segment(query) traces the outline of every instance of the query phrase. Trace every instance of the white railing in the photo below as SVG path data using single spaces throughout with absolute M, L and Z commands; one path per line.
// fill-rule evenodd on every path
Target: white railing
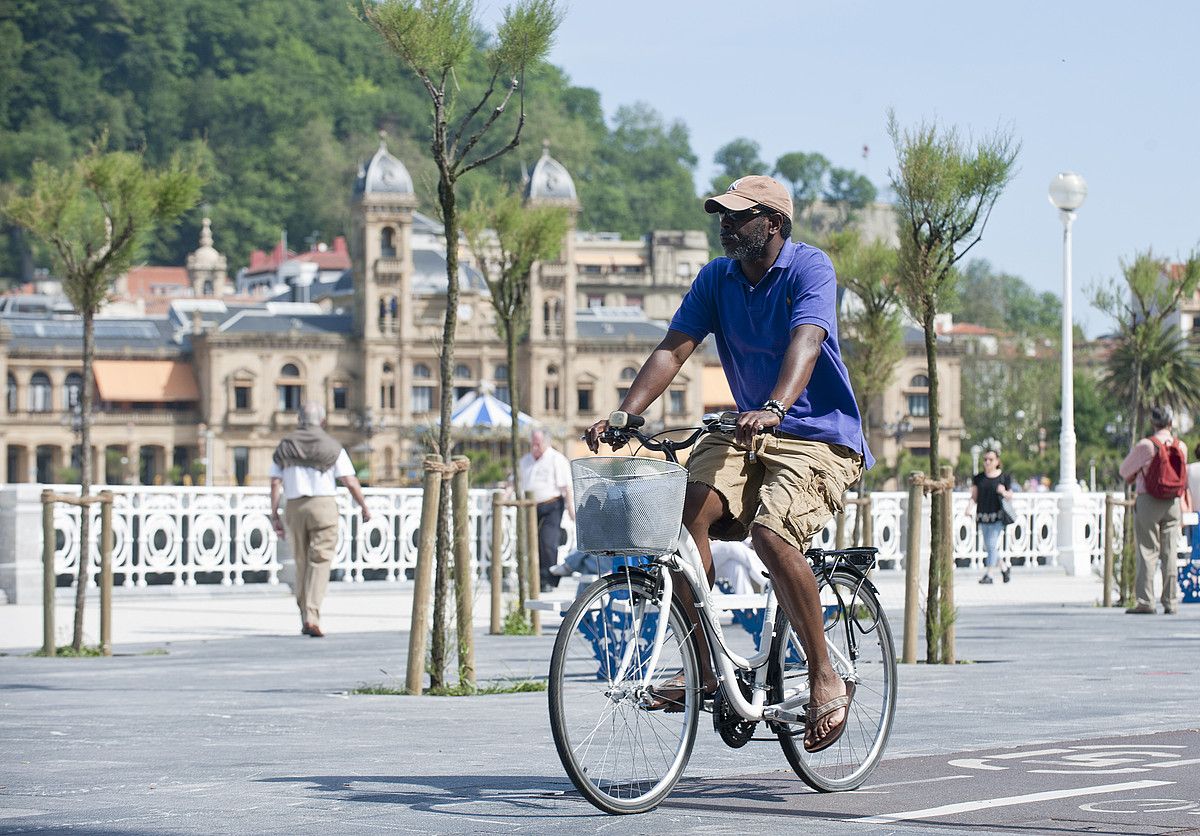
M 170 488 L 109 486 L 113 494 L 113 570 L 119 585 L 135 588 L 161 584 L 192 586 L 202 582 L 236 586 L 247 583 L 278 584 L 281 565 L 277 557 L 277 537 L 270 524 L 270 494 L 262 488 Z M 345 490 L 337 496 L 341 519 L 332 577 L 347 584 L 368 581 L 402 582 L 409 578 L 416 561 L 422 494 L 421 489 L 364 489 L 372 520 L 365 524 Z M 80 508 L 59 504 L 55 509 L 56 536 L 55 571 L 66 579 L 78 572 Z M 491 490 L 470 490 L 469 503 L 471 557 L 483 575 L 491 562 Z M 509 569 L 512 563 L 515 509 L 506 509 L 503 531 L 502 559 Z M 91 562 L 99 570 L 99 512 L 93 507 Z M 78 487 L 53 486 L 56 492 L 78 494 Z
M 115 496 L 113 510 L 114 542 L 113 564 L 118 584 L 132 589 L 154 585 L 193 586 L 199 584 L 243 585 L 253 583 L 277 584 L 282 566 L 277 555 L 277 541 L 269 519 L 269 493 L 263 488 L 110 487 Z M 342 519 L 333 570 L 335 580 L 348 584 L 407 581 L 415 564 L 422 493 L 420 489 L 365 489 L 373 519 L 365 525 L 344 490 L 338 498 Z M 1060 565 L 1058 546 L 1060 496 L 1054 493 L 1020 493 L 1013 495 L 1018 521 L 1005 532 L 1005 549 L 1015 566 Z M 908 510 L 907 492 L 872 493 L 873 544 L 879 549 L 881 570 L 898 570 L 904 567 Z M 491 563 L 491 490 L 475 489 L 469 499 L 471 554 L 479 577 L 486 577 Z M 76 575 L 80 556 L 78 507 L 59 505 L 55 509 L 56 544 L 55 568 L 63 584 Z M 1083 518 L 1082 537 L 1075 545 L 1094 564 L 1103 557 L 1104 493 L 1088 493 L 1076 500 L 1077 514 Z M 981 563 L 983 552 L 965 492 L 954 496 L 954 551 L 959 567 Z M 40 545 L 40 506 L 36 498 L 42 486 L 0 487 L 0 495 L 23 488 L 25 510 L 0 520 L 0 526 L 35 526 Z M 506 508 L 503 527 L 502 560 L 507 570 L 512 569 L 515 511 Z M 41 555 L 27 543 L 15 555 L 0 554 L 0 567 L 24 563 L 31 571 Z M 91 561 L 98 575 L 99 511 L 93 506 Z M 836 523 L 832 519 L 813 543 L 831 549 L 835 544 Z M 849 543 L 857 506 L 849 506 L 844 529 Z M 1123 507 L 1115 508 L 1117 543 L 1123 519 Z M 78 493 L 78 487 L 52 486 L 57 493 Z M 0 536 L 0 552 L 7 541 Z

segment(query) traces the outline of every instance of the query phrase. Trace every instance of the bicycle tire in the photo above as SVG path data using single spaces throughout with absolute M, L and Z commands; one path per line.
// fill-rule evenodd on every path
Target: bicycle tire
M 775 724 L 780 744 L 791 767 L 811 788 L 823 792 L 850 791 L 862 785 L 882 757 L 892 725 L 897 695 L 897 668 L 894 644 L 887 618 L 876 596 L 862 578 L 849 572 L 836 571 L 830 576 L 817 578 L 825 620 L 826 643 L 835 668 L 843 678 L 855 681 L 856 690 L 845 730 L 838 742 L 822 752 L 808 753 L 803 746 L 804 724 Z M 807 661 L 784 612 L 779 608 L 772 644 L 768 675 L 771 703 L 808 692 Z M 858 655 L 850 653 L 848 629 L 853 633 Z
M 702 700 L 695 644 L 682 612 L 674 601 L 667 604 L 668 622 L 652 685 L 682 674 L 684 686 L 680 711 L 650 710 L 642 684 L 662 606 L 653 578 L 638 572 L 622 571 L 596 580 L 581 594 L 567 612 L 560 627 L 551 658 L 548 701 L 552 733 L 561 762 L 576 788 L 598 809 L 613 814 L 641 813 L 653 809 L 669 795 L 686 767 L 694 743 Z M 638 641 L 623 679 L 617 681 L 628 640 Z

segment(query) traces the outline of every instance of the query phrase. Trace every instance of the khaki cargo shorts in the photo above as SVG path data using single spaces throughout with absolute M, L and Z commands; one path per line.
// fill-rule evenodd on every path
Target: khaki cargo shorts
M 749 462 L 746 447 L 737 446 L 730 436 L 707 435 L 699 443 L 687 462 L 688 482 L 699 482 L 714 488 L 725 500 L 730 515 L 711 526 L 710 536 L 722 540 L 740 540 L 747 536 L 751 525 L 756 523 L 772 531 L 803 552 L 810 540 L 843 505 L 843 493 L 861 475 L 863 460 L 861 454 L 849 447 L 823 442 L 763 435 L 755 438 L 757 462 Z

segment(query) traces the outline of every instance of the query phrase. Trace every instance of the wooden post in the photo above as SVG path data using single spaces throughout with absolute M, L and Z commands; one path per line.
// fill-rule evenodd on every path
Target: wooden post
M 873 547 L 873 506 L 872 499 L 870 494 L 866 494 L 862 499 L 862 503 L 859 507 L 859 513 L 863 515 L 861 528 L 862 538 L 861 546 L 866 547 Z
M 918 471 L 910 473 L 907 519 L 907 536 L 905 558 L 905 601 L 902 663 L 909 664 L 916 664 L 917 635 L 919 608 L 919 567 L 920 543 L 924 474 Z
M 419 695 L 423 692 L 425 669 L 425 659 L 429 626 L 428 622 L 432 593 L 434 551 L 437 537 L 437 518 L 442 482 L 441 470 L 429 469 L 431 464 L 441 465 L 440 457 L 430 456 L 425 459 L 426 468 L 423 487 L 422 508 L 414 582 L 414 593 L 407 663 L 406 688 L 410 694 Z
M 104 491 L 99 494 L 101 531 L 100 557 L 101 563 L 100 588 L 100 642 L 102 656 L 112 656 L 112 594 L 113 580 L 112 553 L 114 542 L 112 519 L 113 507 L 113 494 L 109 491 Z M 84 507 L 82 512 L 87 513 L 90 508 Z
M 528 579 L 528 600 L 538 600 L 540 593 L 540 586 L 541 582 L 539 552 L 539 537 L 537 519 L 537 506 L 531 491 L 525 491 L 525 498 L 527 503 L 523 509 L 525 516 L 525 522 L 527 533 L 526 541 L 528 549 L 528 559 L 526 575 Z M 533 635 L 541 635 L 541 628 L 540 611 L 532 610 L 529 615 L 531 628 Z
M 491 561 L 490 568 L 491 597 L 490 632 L 493 636 L 503 633 L 502 612 L 502 585 L 503 581 L 502 544 L 504 506 L 502 502 L 500 491 L 493 491 L 492 498 Z
M 845 537 L 846 519 L 846 513 L 844 509 L 845 505 L 843 505 L 843 510 L 836 515 L 835 522 L 835 549 L 840 550 L 846 547 Z
M 1112 607 L 1113 568 L 1114 556 L 1113 528 L 1114 524 L 1114 500 L 1110 493 L 1105 493 L 1104 561 L 1103 566 L 1103 580 L 1102 607 Z
M 945 562 L 941 580 L 941 605 L 944 612 L 941 655 L 943 664 L 956 664 L 955 641 L 955 628 L 954 587 L 956 568 L 954 553 L 953 480 L 952 469 L 948 466 L 941 466 L 940 479 L 944 486 L 938 499 L 942 501 L 943 538 L 942 543 Z
M 54 522 L 54 496 L 51 491 L 45 490 L 40 494 L 43 506 L 43 654 L 47 656 L 56 656 L 54 601 L 55 597 L 56 579 L 54 568 L 54 557 L 56 541 Z M 81 552 L 87 553 L 85 548 L 81 548 Z
M 452 483 L 452 503 L 454 558 L 454 572 L 458 641 L 459 685 L 475 688 L 475 657 L 473 639 L 473 584 L 469 537 L 469 459 L 464 456 L 453 456 L 453 462 L 464 469 L 454 472 Z

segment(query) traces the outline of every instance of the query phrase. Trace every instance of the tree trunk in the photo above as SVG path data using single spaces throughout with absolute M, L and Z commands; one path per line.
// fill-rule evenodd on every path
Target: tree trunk
M 930 521 L 931 535 L 928 580 L 926 620 L 927 664 L 936 664 L 941 662 L 941 641 L 944 628 L 941 594 L 945 564 L 942 553 L 942 527 L 945 523 L 940 505 L 936 498 L 930 503 L 931 511 Z M 939 450 L 938 435 L 940 428 L 938 404 L 938 382 L 936 362 L 936 334 L 934 328 L 935 307 L 930 299 L 925 308 L 923 323 L 929 382 L 929 473 L 934 479 L 939 472 Z
M 515 318 L 507 323 L 506 332 L 506 355 L 508 367 L 509 401 L 511 411 L 510 434 L 510 460 L 513 476 L 514 499 L 520 499 L 523 495 L 523 486 L 521 482 L 519 470 L 519 443 L 520 439 L 519 424 L 520 405 L 519 396 L 519 382 L 517 372 L 517 331 Z M 515 545 L 518 597 L 518 613 L 525 619 L 524 605 L 528 592 L 529 577 L 526 570 L 528 565 L 525 555 L 528 545 L 524 527 L 520 522 L 523 518 L 522 511 L 518 508 L 517 517 L 518 522 L 515 528 Z
M 90 448 L 91 444 L 91 421 L 93 374 L 92 365 L 94 350 L 94 314 L 86 309 L 83 313 L 82 380 L 80 395 L 80 475 L 81 497 L 86 499 L 90 493 L 92 476 Z M 90 507 L 85 505 L 80 508 L 80 531 L 78 569 L 76 588 L 72 646 L 77 652 L 83 647 L 83 628 L 86 591 L 90 574 L 91 543 Z
M 453 401 L 454 344 L 456 332 L 459 291 L 458 282 L 458 231 L 454 181 L 447 172 L 443 171 L 439 180 L 438 193 L 445 228 L 447 271 L 447 285 L 446 304 L 440 363 L 440 423 L 438 439 L 439 450 L 443 463 L 449 465 L 452 460 L 451 416 Z M 444 677 L 447 660 L 447 602 L 450 586 L 450 558 L 452 543 L 449 521 L 450 490 L 442 490 L 439 501 L 438 534 L 435 567 L 435 591 L 431 646 L 430 681 L 431 689 L 444 686 Z

